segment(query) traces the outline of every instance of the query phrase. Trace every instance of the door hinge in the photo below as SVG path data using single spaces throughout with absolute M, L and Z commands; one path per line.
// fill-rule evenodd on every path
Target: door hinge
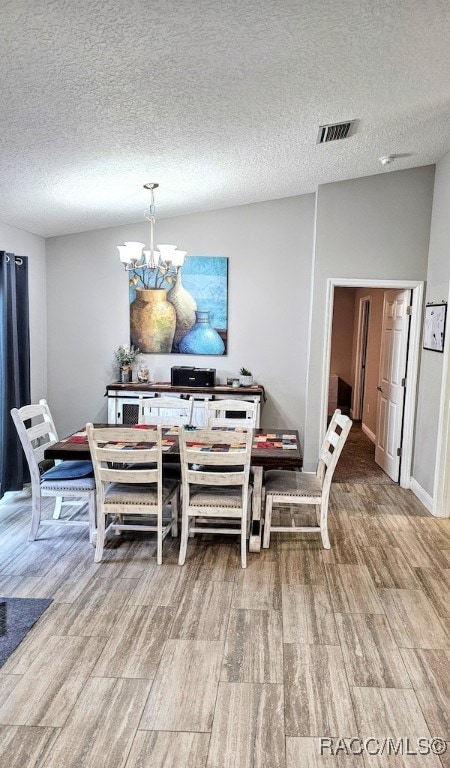
M 407 387 L 406 386 L 407 379 L 406 378 L 402 378 L 401 382 L 401 386 L 403 387 Z
M 401 448 L 397 448 L 397 456 L 400 457 L 402 452 L 402 449 Z
M 412 307 L 411 305 L 406 308 L 406 314 L 408 315 L 412 315 Z

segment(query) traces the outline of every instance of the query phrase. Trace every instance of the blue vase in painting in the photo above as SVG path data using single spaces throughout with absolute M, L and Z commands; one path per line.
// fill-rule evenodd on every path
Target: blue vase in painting
M 209 319 L 209 310 L 196 310 L 196 322 L 181 340 L 179 344 L 179 352 L 187 354 L 200 354 L 223 355 L 225 348 L 224 342 L 218 333 L 212 326 Z

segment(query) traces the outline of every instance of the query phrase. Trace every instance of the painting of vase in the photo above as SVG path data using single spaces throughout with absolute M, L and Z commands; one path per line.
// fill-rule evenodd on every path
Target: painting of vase
M 228 311 L 228 258 L 209 256 L 188 256 L 182 267 L 157 274 L 140 274 L 142 270 L 136 270 L 130 282 L 129 296 L 130 304 L 130 328 L 131 342 L 146 354 L 172 354 L 227 355 Z

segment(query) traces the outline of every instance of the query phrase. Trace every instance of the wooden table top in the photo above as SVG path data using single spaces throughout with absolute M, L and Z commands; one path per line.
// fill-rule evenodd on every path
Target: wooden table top
M 254 430 L 254 441 L 251 460 L 252 465 L 259 466 L 267 469 L 272 468 L 298 469 L 302 467 L 302 455 L 298 432 L 297 430 L 260 428 Z M 90 460 L 90 453 L 84 428 L 47 448 L 44 455 L 46 459 L 79 460 Z M 176 439 L 172 446 L 167 450 L 163 452 L 163 461 L 170 463 L 179 461 L 179 453 L 178 442 Z M 109 427 L 117 429 L 118 425 L 94 424 L 98 427 Z

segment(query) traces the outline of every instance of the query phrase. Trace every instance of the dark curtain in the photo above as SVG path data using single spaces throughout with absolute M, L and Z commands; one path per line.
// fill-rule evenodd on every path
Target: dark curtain
M 0 499 L 6 491 L 21 490 L 24 483 L 30 480 L 28 467 L 10 412 L 13 407 L 20 407 L 30 403 L 30 353 L 29 330 L 28 273 L 28 258 L 0 251 Z

